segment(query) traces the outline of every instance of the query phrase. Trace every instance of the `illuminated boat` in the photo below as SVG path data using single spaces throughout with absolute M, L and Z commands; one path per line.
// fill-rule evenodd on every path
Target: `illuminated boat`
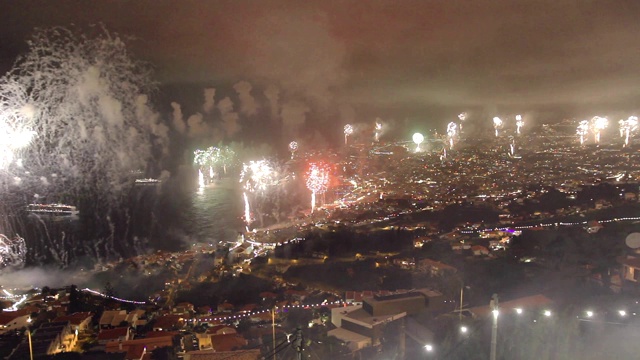
M 139 178 L 141 179 L 136 179 L 135 182 L 136 185 L 155 185 L 161 183 L 162 181 L 158 179 L 148 178 Z
M 31 213 L 39 215 L 54 216 L 75 216 L 79 214 L 79 212 L 75 206 L 68 205 L 57 203 L 52 204 L 29 204 L 26 210 Z

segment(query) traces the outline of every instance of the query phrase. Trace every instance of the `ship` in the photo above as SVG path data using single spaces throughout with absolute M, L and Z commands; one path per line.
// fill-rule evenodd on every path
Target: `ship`
M 155 185 L 161 183 L 162 181 L 158 179 L 148 178 L 139 178 L 141 179 L 136 179 L 135 182 L 136 185 Z
M 57 203 L 51 204 L 28 204 L 26 211 L 36 215 L 55 216 L 76 216 L 80 213 L 75 206 Z

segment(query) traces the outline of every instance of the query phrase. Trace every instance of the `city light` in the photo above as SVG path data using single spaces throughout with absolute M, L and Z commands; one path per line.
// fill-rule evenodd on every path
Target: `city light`
M 523 313 L 523 309 L 521 308 L 516 308 L 515 310 L 517 314 L 521 314 Z
M 552 314 L 550 310 L 545 310 L 543 314 L 545 315 L 543 316 L 550 317 Z
M 425 350 L 428 352 L 432 352 L 433 350 L 433 346 L 430 344 L 428 344 L 424 346 Z
M 594 313 L 591 311 L 586 311 L 586 316 L 590 318 L 593 317 Z
M 460 330 L 463 334 L 468 332 L 468 328 L 465 326 L 461 326 Z
M 619 310 L 618 312 L 621 317 L 625 317 L 627 314 L 625 310 Z

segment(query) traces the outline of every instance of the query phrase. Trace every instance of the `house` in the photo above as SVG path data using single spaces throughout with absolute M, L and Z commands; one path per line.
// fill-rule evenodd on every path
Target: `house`
M 433 276 L 441 276 L 453 274 L 457 273 L 457 269 L 454 267 L 434 260 L 428 259 L 422 259 L 417 262 L 416 267 L 419 271 L 431 274 Z
M 177 304 L 176 305 L 172 310 L 172 313 L 179 314 L 186 314 L 194 312 L 194 305 L 190 303 L 186 302 L 182 302 Z
M 491 253 L 489 251 L 486 247 L 479 245 L 475 245 L 471 247 L 472 253 L 473 251 L 474 256 L 487 256 Z
M 153 325 L 153 331 L 159 331 L 178 330 L 184 326 L 184 318 L 179 315 L 165 315 L 158 317 Z
M 31 336 L 31 350 L 28 342 L 21 343 L 8 358 L 10 360 L 21 360 L 30 358 L 30 351 L 35 359 L 47 355 L 52 355 L 72 349 L 76 345 L 77 337 L 68 322 L 51 322 L 42 324 Z
M 219 312 L 232 312 L 235 307 L 234 305 L 226 301 L 221 304 L 218 305 L 217 310 Z
M 144 310 L 136 311 L 132 311 L 131 313 L 127 313 L 126 310 L 110 310 L 108 311 L 104 311 L 99 321 L 100 328 L 106 328 L 121 327 L 126 323 L 127 326 L 136 326 L 136 324 L 140 315 L 140 312 L 144 313 Z
M 174 346 L 172 334 L 167 336 L 150 337 L 124 341 L 116 341 L 106 344 L 105 348 L 105 352 L 110 353 L 126 353 L 125 358 L 127 360 L 139 360 L 146 359 L 145 355 L 150 353 L 157 348 L 168 347 Z
M 26 328 L 31 320 L 30 313 L 23 310 L 16 311 L 4 311 L 0 312 L 0 334 L 9 331 L 24 328 Z
M 218 352 L 213 350 L 209 350 L 191 351 L 184 354 L 184 360 L 231 360 L 229 359 L 238 360 L 257 360 L 261 358 L 260 350 L 255 349 L 253 350 L 228 351 Z
M 236 333 L 229 333 L 231 334 L 210 335 L 209 337 L 212 349 L 219 352 L 222 351 L 227 351 L 238 350 L 248 345 L 248 341 L 241 335 Z
M 100 331 L 97 338 L 99 345 L 105 345 L 109 342 L 115 341 L 119 342 L 129 340 L 131 337 L 130 327 L 117 327 L 119 328 L 108 329 L 104 329 Z
M 72 314 L 64 316 L 59 317 L 53 320 L 55 321 L 53 322 L 68 321 L 71 326 L 73 331 L 83 332 L 87 330 L 90 326 L 93 314 L 89 312 L 77 312 Z
M 347 343 L 348 347 L 354 351 L 369 346 L 375 346 L 380 343 L 384 328 L 391 322 L 404 318 L 408 315 L 417 314 L 426 311 L 441 312 L 444 308 L 444 298 L 441 293 L 428 289 L 423 289 L 387 295 L 376 295 L 364 298 L 362 304 L 343 307 L 338 307 L 331 309 L 331 323 L 337 327 L 327 333 L 331 336 L 334 336 Z

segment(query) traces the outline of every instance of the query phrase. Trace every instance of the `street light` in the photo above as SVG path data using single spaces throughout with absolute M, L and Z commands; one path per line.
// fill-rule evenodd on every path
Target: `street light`
M 515 310 L 518 315 L 519 313 L 519 315 L 523 313 L 523 309 L 521 308 L 516 308 Z
M 591 311 L 586 311 L 586 316 L 590 318 L 593 317 L 594 313 Z
M 462 332 L 460 333 L 466 334 L 468 332 L 468 328 L 465 326 L 461 326 L 460 331 Z
M 546 310 L 545 309 L 544 314 L 546 317 L 550 317 L 551 316 L 551 312 L 550 310 Z
M 490 360 L 496 360 L 497 336 L 498 325 L 499 305 L 499 300 L 497 294 L 493 294 L 492 298 L 490 302 L 490 307 L 492 310 L 493 316 L 493 320 L 491 337 Z
M 424 346 L 425 350 L 428 352 L 432 352 L 433 350 L 433 346 L 430 344 L 428 344 Z
M 625 310 L 619 310 L 618 312 L 620 316 L 624 317 L 627 314 Z

